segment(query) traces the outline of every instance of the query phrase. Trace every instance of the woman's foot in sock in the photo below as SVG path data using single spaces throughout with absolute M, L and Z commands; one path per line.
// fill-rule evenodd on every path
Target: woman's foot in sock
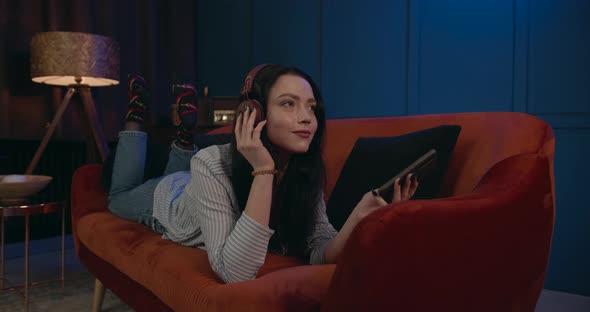
M 144 78 L 138 75 L 132 74 L 128 74 L 128 98 L 129 100 L 127 113 L 125 119 L 126 122 L 135 122 L 141 125 L 144 121 L 146 110 L 147 110 L 148 96 L 147 90 Z
M 178 108 L 178 115 L 181 123 L 177 127 L 177 136 L 175 142 L 180 148 L 187 150 L 194 150 L 194 140 L 193 136 L 195 127 L 197 122 L 198 107 L 197 106 L 197 90 L 193 84 L 189 83 L 183 84 L 176 84 L 172 86 L 172 90 L 175 97 L 175 102 Z

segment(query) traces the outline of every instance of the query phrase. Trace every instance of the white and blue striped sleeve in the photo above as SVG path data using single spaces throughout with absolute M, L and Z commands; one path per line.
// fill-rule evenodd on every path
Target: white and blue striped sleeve
M 226 187 L 211 171 L 206 161 L 194 156 L 191 161 L 191 180 L 188 186 L 188 193 L 189 201 L 195 210 L 201 229 L 210 264 L 213 270 L 224 282 L 229 283 L 253 279 L 264 262 L 267 253 L 268 243 L 274 231 L 267 226 L 259 224 L 245 214 L 241 214 L 232 208 L 231 198 Z
M 309 256 L 309 260 L 310 264 L 326 264 L 325 256 L 325 252 L 328 242 L 336 236 L 337 232 L 329 221 L 326 212 L 326 208 L 322 191 L 314 213 L 314 224 L 311 232 L 307 239 L 307 253 Z

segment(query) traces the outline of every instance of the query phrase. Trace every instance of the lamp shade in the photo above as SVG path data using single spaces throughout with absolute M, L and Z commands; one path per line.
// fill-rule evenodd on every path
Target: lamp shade
M 85 85 L 92 87 L 115 85 L 119 83 L 119 44 L 108 37 L 92 34 L 73 32 L 42 32 L 34 35 L 31 41 L 31 77 L 34 82 L 58 86 Z

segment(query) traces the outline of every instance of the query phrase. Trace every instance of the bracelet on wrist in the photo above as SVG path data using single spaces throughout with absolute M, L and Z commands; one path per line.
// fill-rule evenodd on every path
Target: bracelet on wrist
M 251 175 L 253 176 L 262 175 L 274 175 L 278 173 L 278 170 L 274 169 L 266 169 L 262 170 L 256 170 L 252 171 Z

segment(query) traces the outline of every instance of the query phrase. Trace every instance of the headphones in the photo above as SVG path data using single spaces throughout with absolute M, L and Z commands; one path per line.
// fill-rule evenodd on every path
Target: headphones
M 262 106 L 257 100 L 253 99 L 249 99 L 249 94 L 252 90 L 253 81 L 258 73 L 262 69 L 271 64 L 260 64 L 253 68 L 248 74 L 245 79 L 245 81 L 241 91 L 241 95 L 247 99 L 243 101 L 237 106 L 235 117 L 249 108 L 251 112 L 255 107 L 256 111 L 256 116 L 254 126 L 255 126 L 261 121 L 265 119 L 264 114 Z

